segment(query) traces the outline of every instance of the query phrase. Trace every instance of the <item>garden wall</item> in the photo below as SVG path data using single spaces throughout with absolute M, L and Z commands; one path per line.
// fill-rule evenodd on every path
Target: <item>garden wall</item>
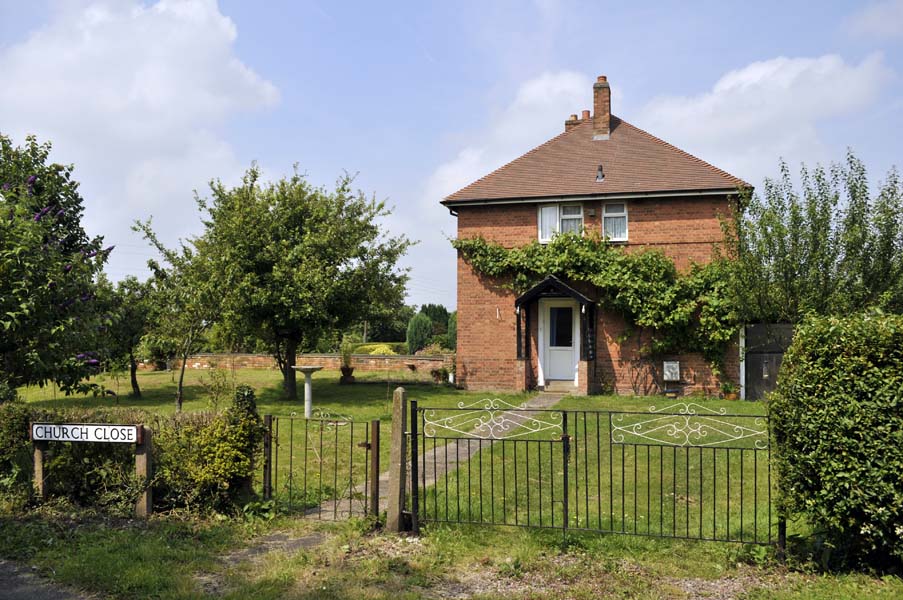
M 445 368 L 451 371 L 454 364 L 454 355 L 450 354 L 427 356 L 354 354 L 352 358 L 352 366 L 358 371 L 376 371 L 410 369 L 413 364 L 416 371 L 427 373 L 435 369 Z M 277 368 L 275 360 L 272 356 L 259 354 L 199 354 L 188 357 L 187 368 L 205 369 L 215 365 L 222 367 L 251 368 Z M 299 354 L 295 364 L 300 365 L 322 366 L 326 369 L 338 370 L 341 365 L 340 354 Z M 151 363 L 140 365 L 144 369 L 153 370 L 155 366 Z M 175 360 L 172 368 L 180 368 L 181 360 Z

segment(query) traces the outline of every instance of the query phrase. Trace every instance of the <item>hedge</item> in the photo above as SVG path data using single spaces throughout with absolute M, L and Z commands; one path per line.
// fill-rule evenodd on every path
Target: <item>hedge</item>
M 903 316 L 871 313 L 841 319 L 829 317 L 809 318 L 797 328 L 791 345 L 784 357 L 776 391 L 768 401 L 777 444 L 776 454 L 782 506 L 790 516 L 804 516 L 824 540 L 833 564 L 865 563 L 880 567 L 903 566 Z
M 202 510 L 230 510 L 247 498 L 262 445 L 263 429 L 252 389 L 242 385 L 237 390 L 232 405 L 222 412 L 179 413 L 171 416 L 155 415 L 143 410 L 123 409 L 37 408 L 19 400 L 0 405 L 0 474 L 0 494 L 21 500 L 28 497 L 32 482 L 31 444 L 28 439 L 29 422 L 70 422 L 144 424 L 154 431 L 154 474 L 152 481 L 155 509 L 184 508 Z M 128 444 L 50 443 L 47 467 L 49 495 L 66 497 L 77 504 L 105 509 L 114 514 L 130 514 L 144 485 L 134 477 L 134 448 Z

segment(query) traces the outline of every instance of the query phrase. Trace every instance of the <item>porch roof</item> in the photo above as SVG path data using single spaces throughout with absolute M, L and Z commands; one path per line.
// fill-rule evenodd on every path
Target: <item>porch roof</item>
M 594 300 L 591 299 L 553 275 L 549 275 L 543 280 L 532 288 L 520 296 L 515 301 L 515 307 L 519 308 L 539 298 L 555 298 L 568 297 L 572 298 L 582 305 L 594 304 Z

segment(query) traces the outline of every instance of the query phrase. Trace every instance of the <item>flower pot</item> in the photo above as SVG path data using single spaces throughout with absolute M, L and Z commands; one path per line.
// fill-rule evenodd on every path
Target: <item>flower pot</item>
M 346 366 L 340 367 L 342 375 L 339 382 L 341 384 L 349 384 L 354 383 L 355 379 L 353 376 L 354 367 Z

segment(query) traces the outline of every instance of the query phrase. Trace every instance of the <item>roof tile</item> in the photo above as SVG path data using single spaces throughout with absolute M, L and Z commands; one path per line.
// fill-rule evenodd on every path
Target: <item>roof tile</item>
M 742 180 L 612 115 L 610 140 L 593 140 L 593 128 L 591 119 L 583 122 L 447 197 L 442 203 L 452 204 L 465 201 L 570 196 L 716 190 L 724 190 L 751 186 Z M 595 181 L 599 164 L 604 170 L 604 182 Z

